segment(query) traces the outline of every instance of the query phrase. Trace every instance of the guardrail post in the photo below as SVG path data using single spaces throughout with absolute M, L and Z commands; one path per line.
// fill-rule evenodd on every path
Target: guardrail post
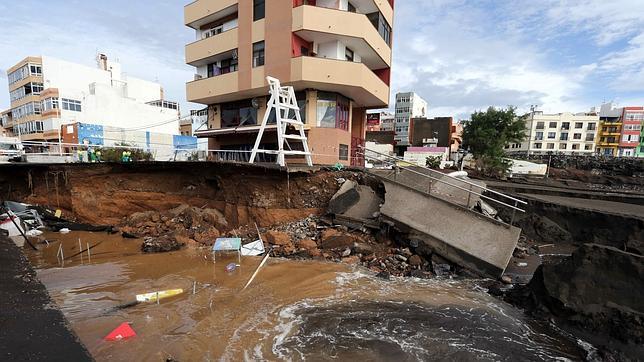
M 514 220 L 516 212 L 517 205 L 517 201 L 515 199 L 514 206 L 514 207 L 512 211 L 512 215 L 510 223 L 510 225 L 513 225 Z

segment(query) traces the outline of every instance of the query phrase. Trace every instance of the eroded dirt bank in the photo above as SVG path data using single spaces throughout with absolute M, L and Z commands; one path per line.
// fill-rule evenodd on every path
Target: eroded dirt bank
M 0 170 L 0 194 L 3 198 L 41 205 L 63 210 L 63 216 L 87 223 L 117 225 L 135 212 L 164 211 L 183 205 L 214 209 L 222 213 L 230 228 L 255 222 L 262 226 L 306 217 L 312 213 L 316 214 L 326 207 L 329 200 L 340 186 L 339 179 L 355 179 L 361 183 L 371 182 L 361 173 L 348 171 L 288 172 L 276 168 L 222 163 L 136 163 L 122 164 L 20 165 L 4 165 Z

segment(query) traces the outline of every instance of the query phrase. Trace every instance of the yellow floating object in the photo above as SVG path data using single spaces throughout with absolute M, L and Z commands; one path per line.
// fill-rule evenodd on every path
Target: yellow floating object
M 62 211 L 59 209 L 58 208 L 55 212 L 55 216 L 56 218 L 60 218 L 62 214 Z
M 139 302 L 156 302 L 158 297 L 159 300 L 177 295 L 183 293 L 183 289 L 172 289 L 168 290 L 141 294 L 136 294 L 136 300 Z

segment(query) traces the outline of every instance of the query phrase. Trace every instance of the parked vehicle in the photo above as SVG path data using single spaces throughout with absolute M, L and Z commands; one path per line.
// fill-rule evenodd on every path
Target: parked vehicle
M 14 162 L 18 162 L 24 160 L 24 148 L 21 142 L 18 138 L 12 137 L 0 137 L 0 163 Z

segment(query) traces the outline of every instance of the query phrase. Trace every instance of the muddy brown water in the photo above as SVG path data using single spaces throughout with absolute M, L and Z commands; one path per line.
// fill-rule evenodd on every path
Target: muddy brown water
M 219 257 L 213 262 L 210 251 L 204 248 L 187 248 L 181 251 L 159 254 L 144 254 L 139 251 L 141 241 L 103 233 L 74 232 L 67 234 L 49 233 L 44 236 L 53 242 L 36 252 L 26 251 L 38 274 L 82 341 L 97 360 L 135 360 L 158 361 L 171 357 L 180 361 L 243 360 L 441 360 L 525 360 L 580 359 L 584 357 L 583 342 L 565 336 L 549 326 L 540 324 L 523 316 L 521 311 L 488 295 L 473 281 L 399 279 L 386 281 L 375 278 L 370 271 L 341 264 L 270 259 L 248 290 L 241 290 L 260 261 L 261 257 L 243 257 L 239 268 L 230 274 L 225 271 L 226 264 L 238 261 L 234 255 Z M 135 294 L 183 287 L 184 294 L 155 303 L 143 303 L 122 310 L 115 307 L 135 300 Z M 122 322 L 130 322 L 138 336 L 117 342 L 106 342 L 102 338 Z M 78 239 L 84 247 L 102 242 L 90 251 L 91 261 L 86 253 L 70 258 L 79 251 Z M 70 259 L 61 264 L 55 256 L 61 243 L 65 257 Z

